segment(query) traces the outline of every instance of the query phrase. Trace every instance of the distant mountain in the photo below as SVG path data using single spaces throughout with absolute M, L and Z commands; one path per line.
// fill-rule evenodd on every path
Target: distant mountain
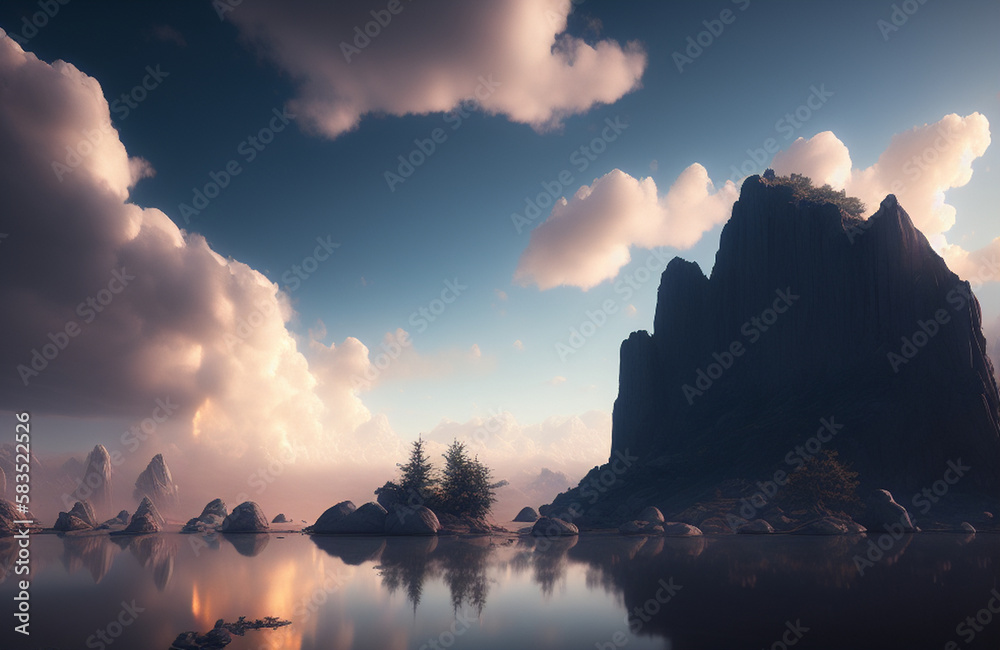
M 636 331 L 621 345 L 619 394 L 614 406 L 611 462 L 554 501 L 552 513 L 578 502 L 589 519 L 629 517 L 647 504 L 683 507 L 715 494 L 729 481 L 767 482 L 778 471 L 791 471 L 817 450 L 837 450 L 840 460 L 857 472 L 863 488 L 885 488 L 905 498 L 942 480 L 951 460 L 972 467 L 947 488 L 957 497 L 995 502 L 1000 492 L 1000 396 L 982 327 L 980 307 L 969 285 L 949 270 L 891 194 L 867 221 L 853 216 L 833 203 L 806 196 L 777 178 L 747 178 L 725 228 L 710 278 L 694 263 L 675 258 L 662 274 L 652 334 Z

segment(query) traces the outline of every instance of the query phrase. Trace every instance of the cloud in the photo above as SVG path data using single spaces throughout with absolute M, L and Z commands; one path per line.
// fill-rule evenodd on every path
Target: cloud
M 619 270 L 630 261 L 631 247 L 652 248 L 666 245 L 685 250 L 696 244 L 705 232 L 727 220 L 738 192 L 731 180 L 717 190 L 703 166 L 696 163 L 686 168 L 662 197 L 658 195 L 656 183 L 652 178 L 637 179 L 617 169 L 594 181 L 592 185 L 580 187 L 570 200 L 560 199 L 544 222 L 532 231 L 528 246 L 522 254 L 515 272 L 515 280 L 524 285 L 535 283 L 542 291 L 561 285 L 575 286 L 586 290 L 616 276 Z
M 566 377 L 562 376 L 556 376 L 546 382 L 552 385 L 557 386 L 567 381 Z
M 509 298 L 506 292 L 500 289 L 495 289 L 494 292 L 497 298 L 501 301 L 505 301 Z
M 948 245 L 945 235 L 956 223 L 956 209 L 945 202 L 947 190 L 964 186 L 972 179 L 974 160 L 984 155 L 991 142 L 988 118 L 977 112 L 963 117 L 950 113 L 934 124 L 925 124 L 895 135 L 874 164 L 864 169 L 853 169 L 849 149 L 831 132 L 822 132 L 809 139 L 799 138 L 786 149 L 775 155 L 772 166 L 780 176 L 795 172 L 811 177 L 816 185 L 827 184 L 859 198 L 869 206 L 877 206 L 887 194 L 895 194 L 916 225 L 943 255 L 951 268 L 969 280 L 1000 252 L 1000 240 L 995 240 L 981 250 L 969 252 L 956 245 Z M 994 269 L 983 280 L 1000 280 L 1000 269 Z
M 632 304 L 628 304 L 625 309 L 626 314 L 630 317 L 636 316 L 637 312 L 637 308 Z
M 542 130 L 555 127 L 567 116 L 583 113 L 598 104 L 610 104 L 638 87 L 648 59 L 638 43 L 619 44 L 609 39 L 589 43 L 565 33 L 572 3 L 561 0 L 497 0 L 490 2 L 464 2 L 460 0 L 428 0 L 403 4 L 396 15 L 380 8 L 381 26 L 365 4 L 303 0 L 276 5 L 258 0 L 244 0 L 238 9 L 226 14 L 247 40 L 259 46 L 263 52 L 294 79 L 299 93 L 289 106 L 307 129 L 334 138 L 357 127 L 362 117 L 371 114 L 405 115 L 450 112 L 472 98 L 482 111 Z
M 524 350 L 524 346 L 523 342 L 519 339 L 516 339 L 513 344 L 513 348 L 518 351 L 522 351 Z

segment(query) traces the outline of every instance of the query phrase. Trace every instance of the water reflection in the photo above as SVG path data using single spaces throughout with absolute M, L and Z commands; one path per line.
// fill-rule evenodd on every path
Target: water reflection
M 63 537 L 63 551 L 62 562 L 70 574 L 75 573 L 83 567 L 87 568 L 95 583 L 100 583 L 109 572 L 116 556 L 120 553 L 121 549 L 118 545 L 112 543 L 107 535 L 100 535 L 92 534 L 79 536 L 67 535 Z
M 305 650 L 363 648 L 404 649 L 447 638 L 457 621 L 463 621 L 461 647 L 492 648 L 608 647 L 613 638 L 626 638 L 629 650 L 664 648 L 773 647 L 789 623 L 799 621 L 810 630 L 801 647 L 943 647 L 952 640 L 968 648 L 955 633 L 957 624 L 986 607 L 1000 580 L 1000 536 L 925 534 L 875 544 L 879 538 L 853 537 L 740 536 L 685 538 L 594 536 L 555 539 L 330 537 L 231 535 L 222 540 L 188 535 L 162 534 L 132 537 L 38 535 L 32 542 L 33 573 L 38 586 L 37 621 L 60 621 L 60 625 L 39 625 L 40 647 L 83 647 L 96 622 L 116 617 L 125 596 L 151 612 L 128 629 L 120 647 L 165 647 L 182 630 L 208 630 L 218 618 L 278 616 L 293 621 L 289 628 L 261 633 L 249 643 L 259 647 Z M 976 637 L 976 644 L 1000 637 L 999 618 Z M 0 557 L 13 560 L 12 540 L 0 540 Z M 0 581 L 0 598 L 13 597 L 14 580 Z M 878 557 L 868 566 L 858 562 L 871 554 Z

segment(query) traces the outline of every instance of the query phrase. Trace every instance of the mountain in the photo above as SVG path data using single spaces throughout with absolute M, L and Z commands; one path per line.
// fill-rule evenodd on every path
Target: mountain
M 945 482 L 952 504 L 995 503 L 1000 490 L 1000 396 L 982 330 L 981 311 L 970 285 L 951 272 L 891 194 L 868 220 L 853 217 L 833 202 L 804 198 L 793 186 L 767 175 L 747 178 L 723 232 L 711 276 L 707 277 L 697 264 L 674 258 L 662 274 L 652 332 L 636 331 L 621 345 L 619 394 L 614 405 L 610 463 L 592 471 L 577 488 L 558 497 L 548 511 L 557 513 L 575 503 L 585 519 L 626 517 L 651 504 L 675 511 L 718 494 L 735 482 L 766 487 L 779 472 L 789 473 L 823 450 L 837 451 L 840 462 L 857 472 L 862 489 L 888 488 L 911 508 L 909 495 Z M 949 462 L 969 469 L 951 472 Z
M 113 496 L 112 465 L 109 453 L 103 445 L 98 444 L 88 455 L 83 467 L 81 482 L 73 493 L 73 499 L 89 501 L 99 516 L 104 517 L 111 513 Z M 63 465 L 64 469 L 71 471 L 76 469 L 77 462 L 71 458 Z
M 135 482 L 134 498 L 140 501 L 147 496 L 155 506 L 169 511 L 178 504 L 178 487 L 173 481 L 172 476 L 161 454 L 156 454 Z

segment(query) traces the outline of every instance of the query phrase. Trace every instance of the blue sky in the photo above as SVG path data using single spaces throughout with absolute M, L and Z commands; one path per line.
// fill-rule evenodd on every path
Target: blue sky
M 386 334 L 406 329 L 420 358 L 357 396 L 372 414 L 384 414 L 394 434 L 406 442 L 448 420 L 461 423 L 506 410 L 523 426 L 595 410 L 610 413 L 617 390 L 618 345 L 633 330 L 651 328 L 659 272 L 675 254 L 696 261 L 710 273 L 722 222 L 712 222 L 691 247 L 656 246 L 657 258 L 647 246 L 632 245 L 631 262 L 588 289 L 572 282 L 542 290 L 537 282 L 514 280 L 532 235 L 531 226 L 518 233 L 510 218 L 566 171 L 572 177 L 559 194 L 568 197 L 613 170 L 654 182 L 661 197 L 694 162 L 703 166 L 717 190 L 771 137 L 783 151 L 795 140 L 831 130 L 849 151 L 853 169 L 867 169 L 889 146 L 893 136 L 956 114 L 963 119 L 978 112 L 990 124 L 1000 123 L 1000 5 L 994 2 L 902 3 L 914 11 L 897 30 L 884 31 L 898 2 L 616 2 L 574 2 L 567 33 L 589 45 L 633 43 L 645 56 L 637 85 L 609 101 L 583 99 L 545 124 L 532 123 L 505 104 L 471 110 L 466 117 L 394 107 L 362 114 L 351 130 L 332 134 L 300 114 L 248 161 L 245 140 L 269 125 L 276 114 L 337 74 L 335 45 L 305 61 L 291 44 L 266 31 L 279 5 L 236 6 L 221 21 L 212 3 L 68 3 L 27 41 L 23 21 L 39 11 L 40 2 L 7 1 L 0 11 L 0 26 L 43 62 L 65 60 L 99 82 L 108 103 L 133 90 L 153 69 L 166 73 L 127 114 L 112 110 L 111 119 L 129 156 L 146 159 L 155 173 L 131 186 L 129 202 L 163 211 L 181 230 L 202 235 L 217 254 L 244 263 L 284 289 L 295 312 L 286 325 L 307 359 L 313 331 L 326 347 L 355 337 L 375 356 Z M 963 163 L 974 171 L 967 185 L 945 188 L 945 202 L 955 207 L 955 225 L 939 235 L 968 251 L 985 250 L 1000 233 L 995 206 L 1000 203 L 996 146 Z M 416 12 L 441 12 L 459 47 L 476 47 L 460 37 L 464 17 L 447 13 L 449 3 L 407 3 L 351 65 L 373 65 L 361 78 L 377 84 L 376 61 L 400 76 L 420 61 Z M 241 170 L 201 213 L 184 221 L 180 207 L 233 159 Z M 51 405 L 51 413 L 82 418 L 73 425 L 84 439 L 65 437 L 63 449 L 91 447 L 107 424 L 100 414 Z M 385 176 L 438 128 L 446 136 L 405 181 L 390 189 Z M 282 16 L 281 25 L 328 30 L 330 44 L 349 37 L 356 23 L 336 23 L 333 10 L 311 22 L 308 13 Z M 581 349 L 561 359 L 556 347 L 607 303 L 615 310 Z M 340 246 L 294 289 L 282 277 L 314 253 L 319 237 Z M 425 330 L 412 315 L 434 305 L 449 281 L 466 287 Z M 581 170 L 581 151 L 604 131 L 608 119 L 628 126 Z M 994 280 L 980 288 L 987 324 L 1000 316 L 1000 292 Z M 780 123 L 819 91 L 825 96 L 801 124 Z M 678 70 L 677 58 L 700 33 L 706 47 Z M 356 17 L 386 7 L 386 2 L 357 3 Z M 521 80 L 500 76 L 498 96 Z M 628 293 L 620 287 L 626 279 L 646 278 Z M 122 423 L 143 410 L 123 408 Z M 182 438 L 191 421 L 176 424 Z M 326 75 L 310 78 L 309 65 Z M 567 3 L 553 2 L 557 15 Z

